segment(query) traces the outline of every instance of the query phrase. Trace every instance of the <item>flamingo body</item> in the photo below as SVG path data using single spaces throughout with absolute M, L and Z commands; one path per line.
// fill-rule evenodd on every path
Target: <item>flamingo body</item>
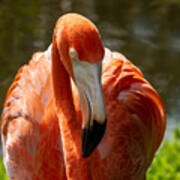
M 150 84 L 144 78 L 140 70 L 136 67 L 120 53 L 114 52 L 106 49 L 103 61 L 103 65 L 101 82 L 103 89 L 107 114 L 107 125 L 105 134 L 102 140 L 92 154 L 87 158 L 83 158 L 77 155 L 76 161 L 73 160 L 79 150 L 73 149 L 74 145 L 71 139 L 73 139 L 73 132 L 69 135 L 68 128 L 68 124 L 63 123 L 63 129 L 59 124 L 55 95 L 53 92 L 53 84 L 51 66 L 52 66 L 51 51 L 55 47 L 51 47 L 45 52 L 39 52 L 34 54 L 28 65 L 21 67 L 16 76 L 14 81 L 8 91 L 4 106 L 1 124 L 4 161 L 10 179 L 32 180 L 58 180 L 73 179 L 116 180 L 137 180 L 145 179 L 145 174 L 153 159 L 154 155 L 162 140 L 165 131 L 166 119 L 165 110 L 160 97 Z M 75 128 L 81 128 L 82 118 L 80 102 L 76 85 L 71 80 L 72 97 L 77 124 L 73 125 L 75 132 Z M 79 47 L 79 53 L 84 57 L 86 54 Z M 82 43 L 74 39 L 77 45 Z M 65 139 L 66 135 L 70 140 Z M 59 79 L 60 83 L 64 80 Z M 65 140 L 67 144 L 63 144 Z M 80 169 L 84 168 L 82 172 Z

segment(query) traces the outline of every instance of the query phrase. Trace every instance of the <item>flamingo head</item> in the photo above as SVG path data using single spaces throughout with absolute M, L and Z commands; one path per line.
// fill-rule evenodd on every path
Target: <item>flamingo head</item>
M 102 88 L 101 81 L 101 77 L 102 61 L 104 54 L 104 48 L 102 43 L 101 38 L 97 29 L 93 23 L 84 17 L 80 15 L 72 13 L 61 16 L 56 25 L 54 36 L 54 42 L 56 43 L 60 58 L 67 72 L 78 88 L 81 108 L 82 116 L 82 156 L 86 157 L 90 155 L 100 142 L 104 134 L 106 126 L 106 113 Z

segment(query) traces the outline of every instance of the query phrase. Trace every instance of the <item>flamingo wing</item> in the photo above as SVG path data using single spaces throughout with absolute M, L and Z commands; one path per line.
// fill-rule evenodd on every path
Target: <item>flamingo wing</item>
M 105 99 L 107 114 L 107 127 L 105 136 L 99 145 L 98 148 L 100 154 L 100 158 L 95 158 L 94 166 L 95 174 L 98 176 L 104 174 L 104 179 L 116 179 L 120 180 L 129 179 L 145 179 L 145 173 L 152 161 L 155 153 L 161 142 L 164 134 L 166 122 L 165 110 L 160 97 L 152 87 L 144 78 L 140 70 L 136 67 L 120 53 L 112 52 L 106 48 L 106 54 L 103 63 L 103 70 L 102 81 Z M 99 165 L 100 168 L 95 168 Z
M 25 65 L 19 69 L 14 81 L 10 87 L 7 94 L 4 105 L 4 109 L 2 115 L 1 128 L 3 148 L 4 161 L 8 175 L 9 175 L 10 179 L 45 179 L 50 179 L 54 176 L 54 179 L 59 179 L 60 165 L 64 171 L 61 156 L 59 140 L 60 136 L 55 109 L 52 97 L 51 67 L 51 61 L 47 59 L 49 54 L 40 52 L 34 54 L 28 65 Z M 49 170 L 49 177 L 47 174 Z

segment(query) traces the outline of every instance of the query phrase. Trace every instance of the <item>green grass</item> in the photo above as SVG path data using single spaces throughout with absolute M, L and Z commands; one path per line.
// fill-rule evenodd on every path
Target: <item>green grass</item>
M 150 168 L 147 173 L 147 180 L 180 180 L 180 129 L 175 129 L 174 134 L 172 139 L 168 140 L 166 140 L 160 149 L 155 158 Z M 5 172 L 5 169 L 3 165 L 2 158 L 0 158 L 0 180 L 8 180 L 8 178 Z
M 8 180 L 8 176 L 6 175 L 5 170 L 3 163 L 2 157 L 0 157 L 0 180 Z

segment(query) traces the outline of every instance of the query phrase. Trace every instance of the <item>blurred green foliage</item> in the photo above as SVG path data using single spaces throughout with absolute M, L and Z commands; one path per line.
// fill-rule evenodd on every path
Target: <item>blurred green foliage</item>
M 147 180 L 180 180 L 180 128 L 174 130 L 174 135 L 172 139 L 168 140 L 166 140 L 161 148 L 157 154 L 147 174 Z
M 0 158 L 0 180 L 8 180 L 9 179 L 6 173 L 5 174 L 5 169 L 3 164 L 3 160 L 1 156 Z
M 173 138 L 170 140 L 166 140 L 163 145 L 160 149 L 155 158 L 150 168 L 147 173 L 147 180 L 180 180 L 180 136 L 180 127 L 179 129 L 175 129 Z M 2 158 L 0 158 L 0 180 L 8 180 L 8 178 L 5 172 L 5 167 L 4 169 Z

